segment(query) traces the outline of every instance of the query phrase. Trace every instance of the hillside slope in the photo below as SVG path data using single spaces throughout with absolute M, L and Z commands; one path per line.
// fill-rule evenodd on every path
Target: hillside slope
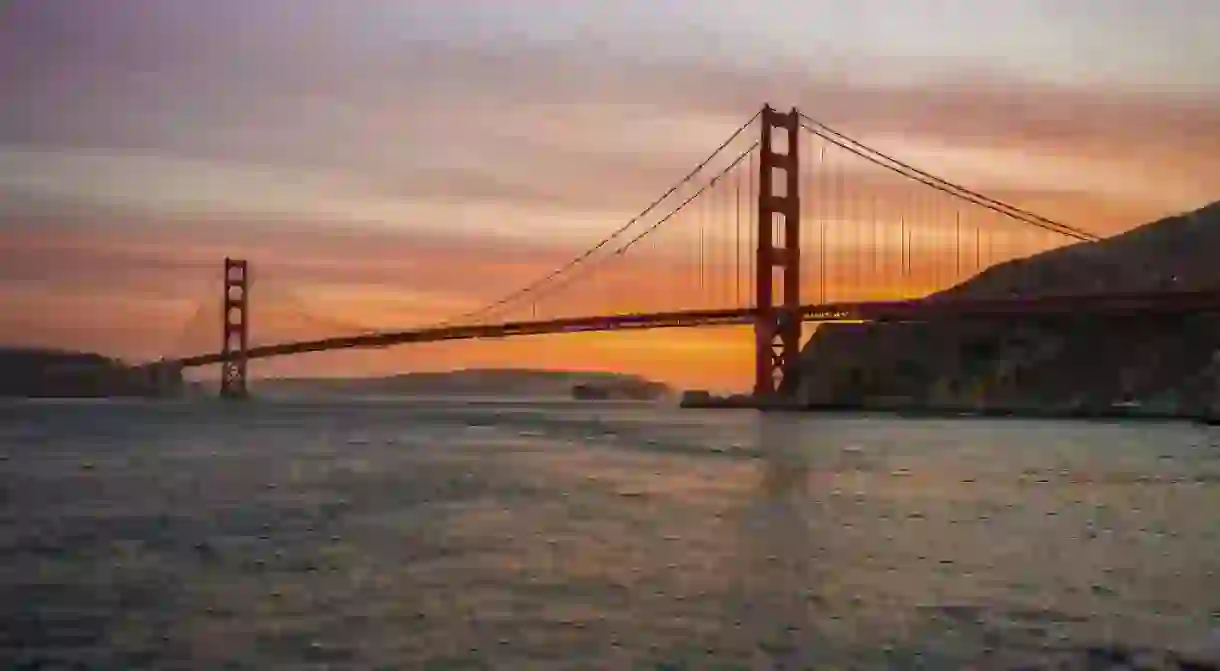
M 1120 401 L 1136 401 L 1160 411 L 1194 413 L 1213 404 L 1220 364 L 1213 355 L 1220 347 L 1220 316 L 1201 315 L 1170 320 L 1081 318 L 1045 322 L 828 325 L 818 330 L 801 353 L 802 398 L 810 403 L 857 403 L 868 406 L 911 405 L 915 406 L 1032 409 L 1103 408 Z M 1220 287 L 1220 202 L 1193 212 L 1164 219 L 1100 242 L 1078 244 L 997 266 L 937 296 L 969 298 Z
M 175 395 L 181 392 L 182 382 L 180 375 L 169 381 L 169 388 L 158 388 L 156 381 L 116 360 L 109 359 L 97 354 L 28 348 L 2 347 L 0 351 L 0 397 L 41 398 L 153 397 Z

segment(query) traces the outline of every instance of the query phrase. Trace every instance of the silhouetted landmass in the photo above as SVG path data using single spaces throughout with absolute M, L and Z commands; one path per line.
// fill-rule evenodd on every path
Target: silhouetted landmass
M 163 380 L 159 382 L 145 372 L 97 354 L 37 349 L 13 348 L 0 348 L 0 397 L 53 398 L 154 397 L 181 393 L 181 377 L 176 376 L 173 384 L 165 385 Z
M 621 376 L 610 379 L 576 384 L 571 387 L 571 394 L 573 398 L 580 400 L 655 400 L 672 395 L 673 391 L 667 385 L 632 376 Z
M 1220 315 L 1196 315 L 1174 318 L 1091 318 L 1083 315 L 1074 318 L 991 322 L 942 322 L 926 324 L 831 324 L 819 328 L 802 352 L 802 402 L 814 405 L 1054 411 L 1097 414 L 1119 406 L 1157 414 L 1205 414 L 1215 405 L 1220 363 Z M 1220 202 L 1191 213 L 1167 218 L 1100 242 L 1076 244 L 994 267 L 938 296 L 974 298 L 1163 290 L 1199 290 L 1220 287 Z
M 346 396 L 397 395 L 559 397 L 585 399 L 611 399 L 656 400 L 673 392 L 668 386 L 636 376 L 593 372 L 562 372 L 510 369 L 473 369 L 435 373 L 417 373 L 375 378 L 321 378 L 260 380 L 255 384 L 258 392 Z

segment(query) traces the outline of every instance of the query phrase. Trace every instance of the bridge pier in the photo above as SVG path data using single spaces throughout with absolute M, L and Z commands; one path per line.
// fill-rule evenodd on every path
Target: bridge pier
M 796 107 L 787 113 L 781 113 L 766 105 L 761 113 L 756 279 L 755 305 L 757 312 L 754 326 L 756 343 L 754 396 L 757 401 L 772 404 L 795 399 L 798 390 L 799 372 L 798 367 L 802 330 L 800 290 L 800 230 L 799 143 L 800 117 Z M 777 129 L 785 130 L 786 152 L 778 153 L 774 148 L 773 137 Z M 774 176 L 776 171 L 784 172 L 783 187 L 777 194 Z M 775 271 L 780 270 L 777 284 Z
M 249 294 L 248 262 L 226 257 L 224 261 L 224 295 L 222 357 L 222 366 L 220 386 L 220 398 L 240 400 L 248 397 L 248 350 L 249 322 L 248 318 Z

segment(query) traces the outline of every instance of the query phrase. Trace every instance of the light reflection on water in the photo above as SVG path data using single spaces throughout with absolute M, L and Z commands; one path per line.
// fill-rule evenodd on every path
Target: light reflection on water
M 1160 650 L 1197 648 L 1220 626 L 1220 451 L 1215 430 L 1184 424 L 1119 424 L 683 412 L 632 405 L 384 403 L 123 404 L 0 405 L 0 590 L 9 625 L 0 636 L 4 660 L 82 661 L 109 668 L 422 668 L 651 668 L 666 663 L 698 668 L 903 668 L 1013 667 L 1118 643 Z

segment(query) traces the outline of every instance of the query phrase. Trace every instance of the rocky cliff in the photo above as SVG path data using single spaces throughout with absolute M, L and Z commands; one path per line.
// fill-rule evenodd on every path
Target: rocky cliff
M 826 325 L 818 329 L 801 354 L 802 398 L 812 404 L 855 403 L 867 406 L 905 405 L 940 407 L 1085 410 L 1127 403 L 1162 412 L 1193 414 L 1214 404 L 1220 372 L 1220 314 L 1168 319 L 1096 319 L 1084 317 L 1044 321 Z M 1191 290 L 1220 288 L 1220 202 L 1193 212 L 1167 218 L 1099 242 L 1077 244 L 997 266 L 937 296 L 967 298 L 1177 289 Z

